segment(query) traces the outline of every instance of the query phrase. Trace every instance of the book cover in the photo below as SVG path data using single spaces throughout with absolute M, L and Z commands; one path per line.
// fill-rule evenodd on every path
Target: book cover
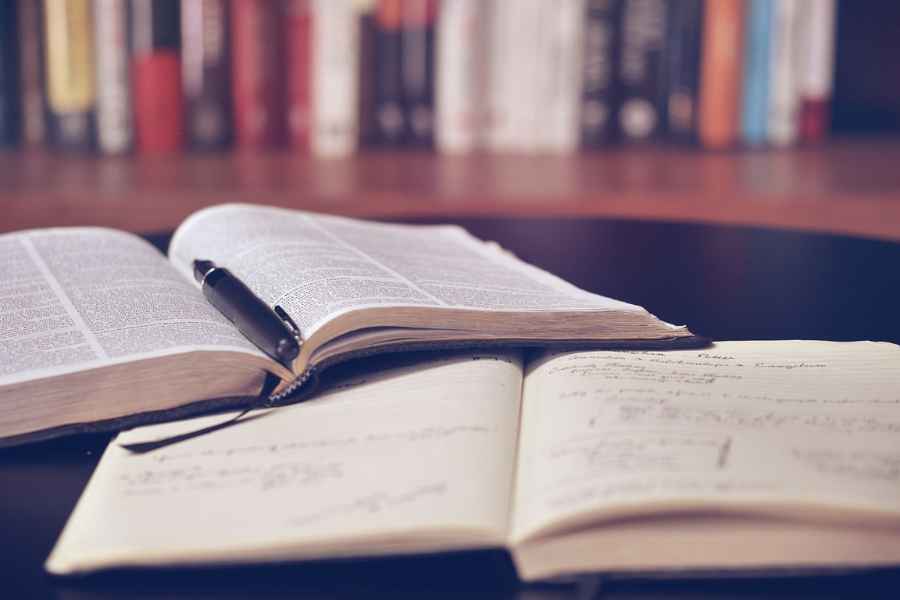
M 770 43 L 774 0 L 748 0 L 746 6 L 747 16 L 744 58 L 744 73 L 742 106 L 741 135 L 743 142 L 752 145 L 764 144 L 767 139 L 768 109 L 770 62 Z
M 313 0 L 313 67 L 312 99 L 313 115 L 312 150 L 316 155 L 327 157 L 342 157 L 353 153 L 357 146 L 359 135 L 359 92 L 360 76 L 359 72 L 360 46 L 359 32 L 360 18 L 357 8 L 351 2 L 335 2 L 331 0 Z
M 185 106 L 186 132 L 187 140 L 191 147 L 201 150 L 213 150 L 225 148 L 230 144 L 232 136 L 231 123 L 231 102 L 229 46 L 228 0 L 181 0 L 181 72 Z
M 700 110 L 698 128 L 700 141 L 706 148 L 717 149 L 726 148 L 735 145 L 739 138 L 742 67 L 744 4 L 743 0 L 705 0 L 704 9 L 703 45 L 701 55 Z
M 232 91 L 234 106 L 234 129 L 237 146 L 247 148 L 256 148 L 279 145 L 285 141 L 285 103 L 283 31 L 279 4 L 266 0 L 232 0 Z
M 48 134 L 52 144 L 59 150 L 86 151 L 92 149 L 94 137 L 94 112 L 96 101 L 91 0 L 45 0 L 43 7 L 44 19 L 46 98 L 49 116 L 48 123 Z
M 96 64 L 97 103 L 96 112 L 97 141 L 100 151 L 107 154 L 117 154 L 129 151 L 133 145 L 134 132 L 129 64 L 128 33 L 128 4 L 119 0 L 94 0 L 94 33 Z
M 667 34 L 667 85 L 665 107 L 667 134 L 670 139 L 681 142 L 691 142 L 696 140 L 697 124 L 699 108 L 698 96 L 699 90 L 700 55 L 703 18 L 702 11 L 703 5 L 702 0 L 669 0 L 668 5 Z
M 408 143 L 415 146 L 427 147 L 432 145 L 434 134 L 434 59 L 435 17 L 437 10 L 437 0 L 402 0 L 401 46 L 402 50 L 401 71 L 403 107 L 406 114 L 403 120 L 407 124 Z
M 42 144 L 46 141 L 46 128 L 44 92 L 44 46 L 42 38 L 43 26 L 43 18 L 42 3 L 34 0 L 16 0 L 19 71 L 19 103 L 21 123 L 20 130 L 20 141 L 27 146 L 34 146 Z
M 181 149 L 184 137 L 183 124 L 183 100 L 179 51 L 180 40 L 178 4 L 167 0 L 132 0 L 131 17 L 132 74 L 136 131 L 136 146 L 139 152 L 154 153 L 174 152 Z
M 287 122 L 291 146 L 300 151 L 309 151 L 312 123 L 312 11 L 308 0 L 289 0 L 285 7 L 286 14 L 284 20 L 287 31 L 286 39 L 287 101 Z
M 619 41 L 622 0 L 587 0 L 583 44 L 581 104 L 580 113 L 581 139 L 583 147 L 605 146 L 615 139 L 616 123 L 615 118 L 619 89 Z
M 383 145 L 400 145 L 407 141 L 406 113 L 403 101 L 403 55 L 402 38 L 403 0 L 378 0 L 376 14 L 377 38 L 377 50 L 375 84 L 375 108 L 378 142 Z
M 778 146 L 788 146 L 798 141 L 800 97 L 798 82 L 800 74 L 801 42 L 802 5 L 796 0 L 779 0 L 774 6 L 770 52 L 770 73 L 767 135 L 769 143 Z
M 624 142 L 643 142 L 658 138 L 665 128 L 664 96 L 665 84 L 665 58 L 667 7 L 665 0 L 624 0 L 622 19 L 620 66 L 622 94 L 618 115 L 618 125 Z
M 0 147 L 13 145 L 19 142 L 19 83 L 17 49 L 15 30 L 17 5 L 13 2 L 2 2 L 0 6 Z
M 802 59 L 802 68 L 799 76 L 800 98 L 800 138 L 805 143 L 817 143 L 823 141 L 827 134 L 830 118 L 830 103 L 833 86 L 835 51 L 836 0 L 802 0 L 804 8 L 804 18 L 801 25 L 803 38 L 801 45 Z

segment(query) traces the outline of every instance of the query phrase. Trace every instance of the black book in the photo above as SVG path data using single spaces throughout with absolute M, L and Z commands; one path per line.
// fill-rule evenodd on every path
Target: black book
M 230 39 L 228 5 L 226 0 L 201 1 L 189 0 L 181 3 L 181 58 L 183 89 L 185 97 L 186 130 L 191 146 L 198 149 L 222 149 L 231 142 L 231 110 L 229 44 Z
M 376 94 L 378 38 L 379 31 L 374 10 L 368 10 L 361 13 L 359 22 L 360 30 L 359 91 L 359 140 L 361 144 L 368 145 L 377 143 L 379 136 L 378 121 L 376 113 Z
M 622 88 L 622 99 L 618 114 L 619 127 L 623 141 L 640 142 L 659 138 L 665 127 L 665 56 L 667 0 L 624 0 L 621 24 L 621 36 L 620 69 Z
M 666 96 L 666 121 L 669 137 L 674 140 L 688 142 L 695 141 L 698 110 L 698 94 L 702 29 L 702 0 L 669 0 L 667 24 L 666 67 L 667 85 Z
M 619 49 L 620 23 L 622 0 L 588 0 L 586 11 L 583 57 L 583 77 L 580 120 L 582 144 L 587 147 L 602 146 L 614 141 L 616 128 L 615 117 L 619 91 Z
M 408 129 L 408 140 L 411 145 L 420 146 L 431 146 L 433 142 L 434 122 L 434 39 L 435 35 L 433 3 L 429 0 L 404 0 L 404 17 L 401 29 L 402 33 L 402 76 L 404 109 L 406 113 L 405 123 Z
M 378 4 L 376 24 L 375 107 L 377 138 L 378 143 L 384 145 L 402 145 L 406 140 L 406 128 L 403 98 L 403 80 L 402 71 L 403 52 L 401 23 L 402 19 L 402 3 L 397 0 L 387 2 L 383 1 Z
M 16 3 L 12 0 L 0 0 L 0 146 L 8 146 L 16 144 L 19 140 L 20 119 L 19 102 L 17 39 L 15 32 L 16 14 Z

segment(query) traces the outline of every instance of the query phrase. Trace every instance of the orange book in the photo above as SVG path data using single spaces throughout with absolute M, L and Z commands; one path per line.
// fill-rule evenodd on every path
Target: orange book
M 742 70 L 744 0 L 705 0 L 704 11 L 703 40 L 701 63 L 699 133 L 700 142 L 706 147 L 717 149 L 733 146 L 739 140 L 740 122 L 740 105 Z

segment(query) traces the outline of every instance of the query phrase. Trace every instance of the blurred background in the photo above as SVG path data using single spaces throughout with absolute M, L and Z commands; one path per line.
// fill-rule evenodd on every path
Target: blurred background
M 595 217 L 765 226 L 900 240 L 900 3 L 890 0 L 244 0 L 0 0 L 0 231 L 60 225 L 104 225 L 143 233 L 171 231 L 190 213 L 206 205 L 231 201 L 254 202 L 357 216 L 410 219 L 523 216 L 583 219 Z

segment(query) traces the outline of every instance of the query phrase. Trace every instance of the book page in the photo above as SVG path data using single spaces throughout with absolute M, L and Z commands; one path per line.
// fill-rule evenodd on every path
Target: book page
M 118 445 L 167 437 L 225 420 L 221 415 L 144 428 L 122 434 L 110 444 L 48 562 L 51 573 L 75 573 L 113 566 L 285 560 L 501 545 L 506 537 L 515 457 L 522 376 L 521 358 L 511 355 L 450 354 L 441 359 L 374 371 L 342 381 L 308 403 L 252 413 L 243 423 L 145 454 L 132 454 Z
M 207 303 L 201 292 L 182 277 L 154 247 L 136 236 L 117 231 L 94 228 L 64 228 L 0 235 L 0 385 L 145 357 L 204 348 L 225 349 L 258 353 L 229 322 Z
M 284 306 L 308 339 L 323 323 L 348 310 L 382 305 L 468 308 L 479 310 L 618 310 L 644 312 L 639 307 L 588 293 L 473 237 L 457 226 L 416 226 L 367 222 L 276 208 L 241 205 L 224 205 L 197 212 L 177 230 L 170 248 L 170 259 L 185 275 L 191 274 L 193 259 L 209 259 L 232 271 L 269 304 Z
M 816 512 L 863 511 L 874 515 L 900 512 L 900 347 L 885 343 L 860 342 L 852 343 L 779 341 L 771 342 L 721 342 L 704 351 L 640 352 L 584 352 L 550 356 L 529 367 L 524 394 L 520 461 L 515 506 L 515 538 L 521 539 L 580 518 L 617 517 L 655 511 L 700 508 Z

